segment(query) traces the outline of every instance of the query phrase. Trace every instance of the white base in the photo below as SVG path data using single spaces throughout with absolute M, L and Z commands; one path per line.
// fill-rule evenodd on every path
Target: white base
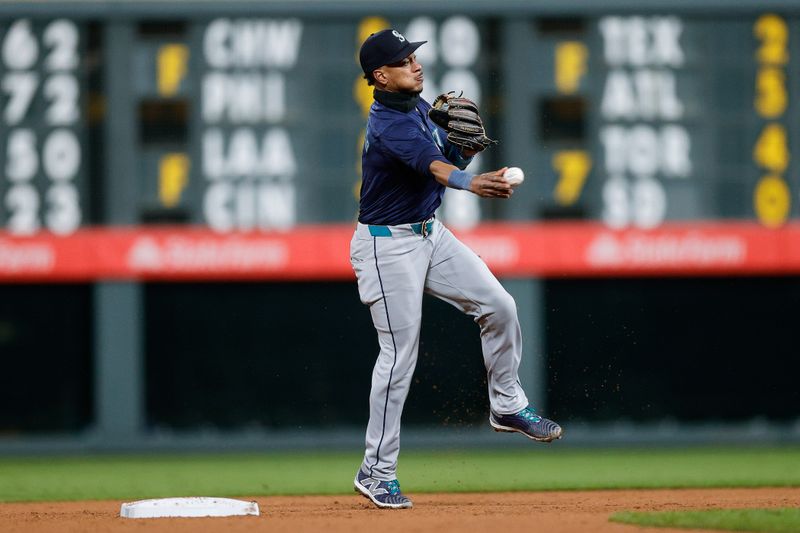
M 180 498 L 168 498 L 144 500 L 128 503 L 123 503 L 121 507 L 120 516 L 126 518 L 192 517 L 215 517 L 249 515 L 259 516 L 259 509 L 257 503 L 225 498 L 201 497 L 184 497 Z

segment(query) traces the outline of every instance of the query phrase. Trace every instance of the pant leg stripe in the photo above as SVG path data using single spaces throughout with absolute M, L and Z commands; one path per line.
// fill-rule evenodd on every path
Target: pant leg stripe
M 385 434 L 386 415 L 393 373 L 397 359 L 397 350 L 394 336 L 390 321 L 388 307 L 378 263 L 377 252 L 377 237 L 373 237 L 373 246 L 376 270 L 377 272 L 386 314 L 387 324 L 391 335 L 394 353 L 394 359 L 391 367 L 384 406 L 382 429 L 382 433 L 376 451 L 376 457 L 375 462 L 370 468 L 369 476 L 373 477 L 373 470 L 379 461 L 380 450 Z

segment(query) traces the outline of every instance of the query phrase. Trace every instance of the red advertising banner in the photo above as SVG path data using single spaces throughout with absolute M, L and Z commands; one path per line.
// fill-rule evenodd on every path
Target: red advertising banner
M 43 233 L 26 238 L 0 233 L 0 282 L 44 282 L 113 280 L 349 280 L 354 278 L 349 262 L 349 243 L 353 230 L 353 225 L 300 226 L 284 233 L 218 233 L 200 227 L 108 227 L 83 229 L 66 237 Z M 706 275 L 800 275 L 800 224 L 794 222 L 779 229 L 767 229 L 753 222 L 668 224 L 652 230 L 611 230 L 597 223 L 508 223 L 488 224 L 456 234 L 488 263 L 499 277 L 689 276 Z

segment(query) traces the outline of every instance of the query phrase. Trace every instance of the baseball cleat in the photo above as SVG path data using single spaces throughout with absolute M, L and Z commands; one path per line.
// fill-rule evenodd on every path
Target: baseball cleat
M 562 428 L 556 423 L 551 420 L 542 417 L 536 414 L 532 406 L 528 406 L 516 414 L 508 415 L 497 415 L 490 412 L 489 421 L 491 426 L 498 432 L 519 432 L 531 439 L 542 442 L 550 442 L 556 439 L 560 439 L 562 435 Z
M 383 481 L 372 478 L 365 474 L 359 469 L 354 480 L 354 489 L 370 500 L 377 506 L 381 508 L 411 508 L 413 505 L 410 499 L 403 495 L 397 480 Z

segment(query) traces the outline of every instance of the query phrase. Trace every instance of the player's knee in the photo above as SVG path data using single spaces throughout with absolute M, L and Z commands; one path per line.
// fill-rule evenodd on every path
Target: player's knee
M 517 319 L 517 309 L 515 300 L 507 291 L 497 292 L 492 304 L 493 314 L 496 320 L 506 323 Z

